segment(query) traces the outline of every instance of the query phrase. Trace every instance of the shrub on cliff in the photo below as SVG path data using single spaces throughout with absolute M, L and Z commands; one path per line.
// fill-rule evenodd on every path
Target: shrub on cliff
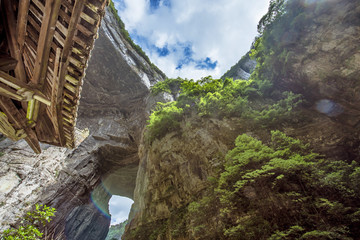
M 1 235 L 0 240 L 34 240 L 41 239 L 44 233 L 39 230 L 40 227 L 44 227 L 47 223 L 51 221 L 51 217 L 55 216 L 55 212 L 56 212 L 55 208 L 52 208 L 45 205 L 40 205 L 36 204 L 34 211 L 27 212 L 23 220 L 19 219 L 20 223 L 19 227 L 12 227 L 4 231 Z
M 210 239 L 215 236 L 219 239 L 272 239 L 355 239 L 360 233 L 359 225 L 360 221 L 360 193 L 358 183 L 360 179 L 360 167 L 358 163 L 349 163 L 328 159 L 324 159 L 318 154 L 312 152 L 309 146 L 296 139 L 286 136 L 283 132 L 273 131 L 271 142 L 267 145 L 256 139 L 244 134 L 239 136 L 236 140 L 234 149 L 228 152 L 224 169 L 220 174 L 215 184 L 211 184 L 204 197 L 194 202 L 189 205 L 189 225 L 192 229 L 188 234 L 197 238 L 196 231 L 200 233 L 204 230 L 207 235 L 206 239 Z M 218 206 L 219 210 L 212 209 L 214 204 Z M 223 235 L 219 238 L 220 229 Z
M 178 78 L 176 79 L 168 79 L 162 82 L 157 83 L 152 89 L 152 94 L 157 94 L 161 92 L 167 92 L 177 97 L 175 101 L 165 104 L 159 103 L 156 109 L 152 113 L 148 122 L 146 137 L 151 142 L 157 138 L 159 139 L 164 136 L 169 132 L 178 130 L 181 122 L 187 118 L 193 116 L 218 118 L 220 119 L 224 118 L 239 117 L 248 119 L 259 126 L 269 126 L 274 124 L 278 124 L 293 117 L 293 111 L 301 102 L 301 95 L 295 94 L 291 92 L 284 92 L 280 94 L 271 89 L 271 84 L 267 81 L 262 81 L 222 79 L 213 79 L 209 76 L 196 81 Z M 271 99 L 268 96 L 275 92 Z

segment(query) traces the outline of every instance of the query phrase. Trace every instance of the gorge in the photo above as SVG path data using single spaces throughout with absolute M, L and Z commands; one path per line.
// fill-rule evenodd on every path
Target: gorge
M 108 6 L 86 72 L 78 114 L 77 127 L 85 130 L 78 133 L 83 140 L 78 147 L 72 150 L 43 145 L 43 153 L 36 155 L 21 142 L 13 143 L 6 139 L 1 141 L 0 199 L 1 231 L 16 222 L 16 216 L 22 215 L 37 202 L 57 208 L 57 214 L 47 227 L 47 233 L 55 239 L 105 239 L 110 223 L 108 204 L 111 195 L 125 196 L 135 200 L 123 239 L 356 239 L 359 235 L 360 207 L 359 202 L 360 118 L 360 6 L 356 0 L 331 0 L 321 1 L 291 0 L 283 10 L 283 1 L 271 1 L 272 7 L 259 25 L 262 35 L 255 43 L 251 54 L 257 63 L 255 70 L 248 71 L 255 62 L 240 63 L 223 77 L 250 77 L 249 81 L 234 82 L 204 78 L 200 84 L 184 80 L 170 81 L 129 42 L 114 9 Z M 166 102 L 177 100 L 156 110 L 165 120 L 152 119 L 160 126 L 151 133 L 151 127 L 145 129 L 146 121 L 158 102 Z M 159 82 L 165 83 L 157 95 L 149 88 Z M 245 168 L 232 175 L 236 160 Z

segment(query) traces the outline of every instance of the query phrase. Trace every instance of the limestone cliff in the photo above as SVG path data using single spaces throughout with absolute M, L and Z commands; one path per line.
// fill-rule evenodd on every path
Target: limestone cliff
M 37 202 L 49 205 L 57 209 L 56 216 L 48 228 L 48 234 L 61 239 L 75 239 L 94 240 L 105 239 L 110 222 L 108 210 L 108 202 L 112 194 L 133 198 L 133 194 L 139 159 L 137 153 L 142 131 L 150 108 L 156 101 L 161 101 L 162 97 L 155 99 L 149 95 L 149 89 L 154 83 L 163 79 L 163 74 L 152 67 L 148 61 L 142 58 L 121 33 L 121 27 L 113 13 L 107 9 L 106 14 L 99 30 L 99 37 L 96 41 L 86 73 L 79 109 L 77 127 L 82 129 L 88 128 L 90 134 L 75 150 L 68 150 L 44 145 L 42 155 L 36 155 L 26 148 L 23 142 L 12 143 L 7 140 L 1 141 L 1 151 L 5 153 L 0 159 L 0 179 L 1 183 L 0 192 L 0 200 L 1 230 L 15 223 L 15 216 L 20 216 Z
M 296 118 L 284 122 L 279 120 L 276 125 L 271 128 L 254 127 L 253 123 L 240 118 L 232 118 L 220 121 L 212 118 L 186 117 L 181 123 L 179 129 L 150 144 L 144 139 L 139 150 L 140 162 L 135 191 L 134 202 L 129 225 L 125 234 L 125 239 L 240 239 L 238 238 L 225 238 L 214 235 L 207 235 L 217 224 L 221 226 L 218 216 L 206 218 L 206 212 L 202 223 L 203 231 L 191 227 L 195 220 L 191 219 L 184 220 L 191 202 L 200 199 L 209 185 L 208 178 L 214 176 L 219 166 L 224 164 L 225 153 L 234 147 L 234 139 L 240 134 L 245 133 L 269 143 L 271 129 L 279 129 L 287 134 L 310 144 L 315 151 L 330 159 L 358 163 L 360 159 L 360 97 L 360 83 L 359 79 L 360 67 L 360 51 L 359 47 L 360 31 L 360 7 L 357 1 L 351 0 L 344 1 L 336 0 L 317 2 L 301 1 L 290 1 L 298 4 L 296 21 L 283 22 L 278 29 L 272 25 L 274 32 L 284 30 L 270 42 L 279 52 L 267 55 L 273 58 L 264 64 L 267 68 L 257 69 L 257 74 L 272 82 L 274 91 L 292 91 L 303 95 L 304 103 L 299 110 Z M 252 201 L 257 194 L 254 188 L 248 188 L 244 194 L 248 201 Z M 216 204 L 203 209 L 217 209 Z M 196 231 L 200 231 L 203 235 L 195 235 Z M 295 24 L 307 24 L 299 26 Z

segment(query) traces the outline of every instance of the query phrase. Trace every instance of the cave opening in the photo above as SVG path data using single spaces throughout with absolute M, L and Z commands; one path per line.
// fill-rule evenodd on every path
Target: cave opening
M 108 234 L 107 235 L 106 240 L 119 239 L 120 239 L 124 232 L 127 222 L 131 207 L 134 201 L 133 200 L 129 198 L 116 195 L 114 195 L 110 198 L 109 203 L 109 211 L 111 220 Z
M 114 225 L 119 224 L 127 220 L 131 207 L 134 202 L 132 199 L 125 197 L 114 195 L 110 198 L 109 205 L 109 210 L 111 218 L 111 225 Z

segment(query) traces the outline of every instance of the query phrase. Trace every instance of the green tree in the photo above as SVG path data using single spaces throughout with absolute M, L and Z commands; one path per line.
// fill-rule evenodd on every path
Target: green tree
M 41 239 L 44 233 L 39 230 L 40 227 L 43 227 L 53 219 L 50 219 L 54 216 L 56 211 L 55 208 L 52 208 L 45 205 L 41 205 L 35 204 L 35 210 L 27 212 L 23 220 L 19 220 L 21 224 L 17 227 L 12 227 L 4 231 L 1 235 L 1 240 L 34 240 Z

